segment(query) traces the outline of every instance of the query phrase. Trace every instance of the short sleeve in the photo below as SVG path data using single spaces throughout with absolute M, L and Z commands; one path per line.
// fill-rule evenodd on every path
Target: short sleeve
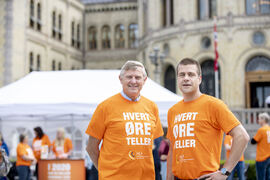
M 239 125 L 240 123 L 238 120 L 225 104 L 220 100 L 216 100 L 214 103 L 213 102 L 210 110 L 212 111 L 210 112 L 214 114 L 214 117 L 212 117 L 214 121 L 214 126 L 215 126 L 220 129 L 221 129 L 227 134 L 235 127 Z
M 159 137 L 163 136 L 163 130 L 159 116 L 159 114 L 158 109 L 156 104 L 154 104 L 154 107 L 156 119 L 156 128 L 154 134 L 154 139 L 158 138 Z
M 259 129 L 255 136 L 252 138 L 257 142 L 259 142 L 261 140 L 262 136 L 262 131 Z
M 171 120 L 171 110 L 169 110 L 167 114 L 167 120 L 168 128 L 167 133 L 167 137 L 171 142 L 172 138 L 172 133 L 171 122 L 170 124 Z
M 68 151 L 72 150 L 73 148 L 72 141 L 70 139 L 66 139 L 69 141 L 67 141 Z
M 105 115 L 104 104 L 99 104 L 94 113 L 93 114 L 87 129 L 86 130 L 86 134 L 88 134 L 88 135 L 98 139 L 101 140 L 103 137 L 105 130 L 106 126 L 105 125 Z
M 45 138 L 45 143 L 46 145 L 51 146 L 51 143 L 47 134 Z
M 22 157 L 23 155 L 27 155 L 27 153 L 23 147 L 24 146 L 19 145 L 17 150 L 18 156 Z

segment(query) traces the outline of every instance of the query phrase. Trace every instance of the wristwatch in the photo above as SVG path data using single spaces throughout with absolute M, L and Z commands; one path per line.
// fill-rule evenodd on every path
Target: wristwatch
M 232 173 L 226 170 L 228 169 L 225 168 L 221 168 L 220 170 L 223 175 L 224 175 L 228 176 Z

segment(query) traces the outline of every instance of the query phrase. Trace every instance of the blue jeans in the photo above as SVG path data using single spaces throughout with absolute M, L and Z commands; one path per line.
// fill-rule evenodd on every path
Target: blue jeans
M 257 179 L 260 180 L 270 180 L 270 157 L 264 161 L 260 162 L 256 161 L 256 171 Z
M 235 167 L 232 171 L 230 176 L 226 179 L 228 180 L 232 180 L 234 176 L 234 175 L 236 171 L 239 179 L 240 180 L 245 180 L 245 162 L 243 161 L 239 161 Z
M 161 177 L 162 180 L 166 180 L 167 170 L 167 161 L 161 161 L 161 175 L 162 179 Z
M 16 169 L 17 167 L 18 177 L 19 175 L 19 180 L 30 180 L 30 170 L 29 166 L 17 166 Z

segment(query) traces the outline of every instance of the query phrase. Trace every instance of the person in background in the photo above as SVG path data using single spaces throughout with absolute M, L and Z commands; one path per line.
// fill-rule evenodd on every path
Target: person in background
M 3 138 L 2 134 L 0 132 L 0 147 L 5 150 L 7 156 L 9 156 L 9 149 Z
M 72 146 L 72 141 L 68 138 L 65 137 L 65 132 L 64 128 L 59 128 L 57 131 L 57 135 L 55 140 L 53 142 L 53 150 L 54 154 L 57 159 L 66 159 L 70 157 L 72 152 L 73 144 Z
M 34 174 L 37 178 L 38 180 L 38 161 L 41 159 L 47 159 L 50 149 L 51 143 L 48 136 L 45 134 L 44 133 L 41 127 L 36 127 L 34 128 L 35 138 L 33 139 L 32 146 L 35 157 L 37 161 L 36 165 L 36 169 Z
M 98 180 L 98 172 L 94 165 L 93 164 L 93 163 L 89 155 L 88 154 L 87 152 L 85 155 L 85 159 L 86 175 L 86 180 Z
M 154 160 L 155 174 L 155 180 L 161 180 L 161 173 L 160 175 L 161 170 L 161 166 L 159 154 L 158 149 L 159 151 L 160 144 L 162 140 L 162 137 L 158 137 L 160 138 L 157 138 L 154 140 L 153 149 L 152 151 Z
M 4 153 L 7 158 L 8 161 L 9 151 L 8 147 L 3 138 L 2 134 L 0 132 L 0 146 L 1 150 L 5 151 L 3 153 L 3 155 Z M 7 178 L 5 177 L 1 177 L 1 174 L 0 176 L 0 180 L 7 180 Z M 1 164 L 4 165 L 5 165 L 5 163 Z M 6 161 L 1 161 L 4 162 Z
M 252 144 L 257 144 L 256 157 L 256 169 L 257 179 L 260 180 L 270 180 L 270 125 L 269 127 L 270 116 L 266 113 L 262 113 L 260 114 L 259 115 L 259 125 L 261 126 L 258 130 L 255 136 L 252 138 L 251 143 Z
M 12 165 L 12 164 L 9 162 L 8 157 L 5 150 L 1 148 L 0 149 L 0 180 L 6 180 L 6 177 L 3 177 L 7 175 Z
M 167 168 L 167 158 L 169 150 L 169 140 L 164 136 L 160 144 L 159 150 L 159 154 L 161 163 L 161 174 L 162 180 L 166 180 Z
M 31 148 L 28 144 L 28 136 L 21 134 L 19 137 L 19 143 L 17 147 L 17 155 L 16 168 L 18 173 L 19 179 L 20 180 L 30 180 L 30 167 L 31 163 L 35 163 L 36 161 L 33 152 Z
M 243 180 L 247 179 L 245 177 L 245 168 L 244 155 L 242 155 L 239 161 L 227 179 L 228 180 L 233 180 L 233 179 L 235 172 L 236 170 L 237 172 L 237 174 L 239 178 L 239 180 Z M 224 146 L 226 150 L 226 158 L 228 159 L 230 154 L 232 143 L 233 140 L 231 136 L 230 135 L 226 135 L 224 141 Z

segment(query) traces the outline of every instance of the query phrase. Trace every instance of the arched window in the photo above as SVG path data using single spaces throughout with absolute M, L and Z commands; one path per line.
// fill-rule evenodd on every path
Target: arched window
M 102 27 L 102 48 L 105 49 L 109 49 L 110 47 L 110 30 L 109 26 L 106 25 Z
M 37 55 L 37 69 L 35 70 L 40 71 L 41 69 L 41 64 L 40 55 Z
M 32 72 L 34 69 L 34 65 L 33 54 L 34 53 L 30 52 L 29 57 L 29 72 Z
M 74 48 L 75 44 L 75 23 L 76 22 L 72 21 L 71 26 L 71 44 Z
M 80 49 L 80 24 L 78 24 L 77 27 L 77 48 Z
M 199 0 L 197 1 L 198 5 L 198 18 L 199 20 L 203 20 L 207 19 L 212 18 L 215 16 L 217 16 L 217 0 Z
M 268 58 L 264 56 L 255 56 L 249 60 L 246 66 L 246 72 L 247 98 L 247 106 L 250 107 L 255 108 L 264 107 L 266 106 L 265 101 L 268 96 L 270 96 L 270 82 L 269 78 L 270 70 L 270 58 Z
M 171 91 L 175 93 L 176 93 L 176 74 L 173 66 L 169 65 L 171 66 L 168 66 L 165 72 L 165 76 L 164 81 L 165 88 L 166 88 Z
M 124 48 L 125 44 L 124 31 L 125 30 L 124 25 L 120 24 L 116 26 L 115 31 L 115 47 L 118 48 Z
M 54 59 L 52 62 L 52 71 L 55 71 L 56 69 L 56 63 Z
M 56 36 L 56 31 L 57 33 L 56 26 L 56 13 L 57 12 L 53 11 L 52 16 L 52 37 L 55 38 Z
M 89 48 L 89 49 L 93 50 L 91 49 L 97 49 L 97 31 L 95 27 L 93 26 L 91 26 L 88 30 L 88 34 Z
M 254 57 L 247 63 L 246 68 L 246 72 L 257 71 L 270 71 L 270 62 L 269 58 L 262 56 L 256 56 Z
M 41 21 L 41 5 L 39 2 L 37 5 L 37 30 L 40 31 L 41 31 L 42 24 Z
M 30 27 L 32 27 L 33 29 L 35 20 L 34 15 L 34 0 L 30 0 L 30 12 L 29 23 Z
M 246 0 L 246 13 L 247 15 L 264 14 L 270 14 L 270 0 Z
M 58 16 L 58 36 L 59 40 L 62 40 L 62 16 L 60 13 Z
M 202 81 L 200 87 L 201 92 L 209 95 L 214 96 L 216 95 L 215 88 L 215 78 L 214 65 L 214 61 L 212 60 L 206 60 L 201 64 L 202 72 Z M 220 71 L 219 74 L 219 80 L 217 81 L 220 81 Z M 219 84 L 219 93 L 220 91 L 220 82 Z
M 129 48 L 137 48 L 138 46 L 138 25 L 136 24 L 130 24 L 129 27 Z
M 62 70 L 62 63 L 60 61 L 58 64 L 58 70 Z

